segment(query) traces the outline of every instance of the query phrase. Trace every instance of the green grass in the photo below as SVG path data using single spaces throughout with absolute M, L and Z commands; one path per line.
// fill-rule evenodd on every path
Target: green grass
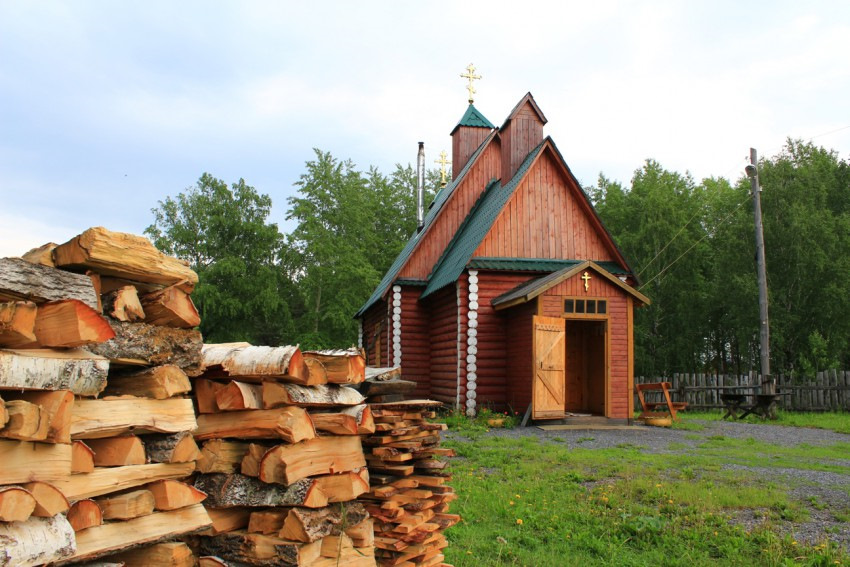
M 718 436 L 705 439 L 688 453 L 656 455 L 645 453 L 640 446 L 625 443 L 609 449 L 570 448 L 563 443 L 539 442 L 536 437 L 505 438 L 478 434 L 474 439 L 448 441 L 444 444 L 455 448 L 459 457 L 452 462 L 454 488 L 460 498 L 451 506 L 464 520 L 446 533 L 450 540 L 446 561 L 457 566 L 506 565 L 552 566 L 587 565 L 784 565 L 850 565 L 850 556 L 828 543 L 808 546 L 778 534 L 778 523 L 806 521 L 809 514 L 806 504 L 788 499 L 784 482 L 760 482 L 739 470 L 723 469 L 723 463 L 739 463 L 763 467 L 789 467 L 849 473 L 837 463 L 850 452 L 850 445 L 785 448 L 748 439 L 738 440 Z M 749 533 L 729 520 L 744 511 L 764 520 L 764 526 Z
M 824 429 L 842 433 L 850 434 L 850 412 L 791 412 L 779 410 L 775 420 L 765 420 L 757 416 L 751 415 L 743 420 L 748 423 Z M 707 420 L 712 421 L 720 421 L 724 413 L 720 411 L 713 411 L 695 412 L 687 410 L 677 413 L 681 419 L 674 427 L 689 429 L 693 426 L 700 426 L 693 421 Z

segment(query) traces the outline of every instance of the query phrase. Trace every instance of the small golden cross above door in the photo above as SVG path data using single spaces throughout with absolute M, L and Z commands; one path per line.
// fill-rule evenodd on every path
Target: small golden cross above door
M 445 150 L 442 150 L 440 154 L 440 159 L 434 160 L 434 162 L 440 164 L 441 183 L 441 187 L 445 187 L 447 183 L 447 170 L 446 165 L 453 163 L 447 159 L 447 154 Z
M 589 283 L 592 278 L 586 270 L 581 277 L 581 278 L 584 282 L 584 287 L 586 292 L 589 291 Z
M 482 78 L 481 76 L 475 74 L 475 66 L 471 63 L 466 67 L 467 72 L 465 74 L 461 74 L 460 77 L 468 79 L 467 89 L 469 93 L 468 103 L 473 104 L 474 100 L 473 94 L 477 93 L 473 85 L 473 80 L 478 80 Z

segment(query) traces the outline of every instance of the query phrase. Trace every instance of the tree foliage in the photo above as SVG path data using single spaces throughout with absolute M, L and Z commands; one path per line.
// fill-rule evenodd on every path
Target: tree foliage
M 687 175 L 669 172 L 650 159 L 634 176 L 628 189 L 601 177 L 589 191 L 601 216 L 643 280 L 642 289 L 653 301 L 653 305 L 639 310 L 636 317 L 636 373 L 658 376 L 675 372 L 710 371 L 740 373 L 759 369 L 759 318 L 750 181 L 742 176 L 734 186 L 724 179 L 708 178 L 697 184 Z M 850 304 L 841 300 L 850 294 L 850 281 L 844 275 L 850 267 L 850 178 L 847 164 L 834 153 L 802 142 L 789 140 L 780 154 L 759 164 L 766 248 L 770 310 L 772 371 L 810 372 L 850 362 Z
M 193 296 L 201 316 L 201 330 L 207 342 L 221 342 L 245 340 L 259 344 L 274 344 L 291 341 L 294 337 L 293 315 L 298 315 L 298 297 L 279 261 L 284 252 L 284 240 L 276 224 L 267 222 L 272 203 L 270 197 L 259 193 L 242 179 L 228 187 L 225 182 L 204 172 L 196 184 L 173 198 L 168 197 L 153 209 L 154 221 L 145 231 L 160 250 L 187 261 L 200 277 Z

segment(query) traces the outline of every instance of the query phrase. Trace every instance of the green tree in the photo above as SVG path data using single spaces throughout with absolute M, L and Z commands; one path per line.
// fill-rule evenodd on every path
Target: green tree
M 296 183 L 298 195 L 290 198 L 287 220 L 296 220 L 297 226 L 289 236 L 289 242 L 295 254 L 290 268 L 296 275 L 296 282 L 306 307 L 298 326 L 302 344 L 311 347 L 337 347 L 349 345 L 356 341 L 357 327 L 353 315 L 369 296 L 416 228 L 415 211 L 415 174 L 410 166 L 398 166 L 388 178 L 373 167 L 365 174 L 361 173 L 350 160 L 340 161 L 328 153 L 315 148 L 315 159 L 306 162 L 306 170 Z M 428 191 L 426 199 L 433 198 L 433 191 Z M 429 180 L 433 184 L 434 174 L 430 173 Z
M 267 222 L 272 204 L 270 197 L 259 193 L 242 179 L 230 186 L 205 172 L 195 185 L 186 189 L 175 198 L 168 197 L 153 209 L 154 221 L 145 231 L 159 249 L 166 253 L 186 260 L 199 275 L 199 282 L 192 296 L 198 307 L 201 317 L 201 330 L 207 342 L 248 341 L 252 343 L 273 345 L 292 342 L 294 338 L 293 312 L 299 313 L 298 296 L 280 260 L 285 251 L 283 238 L 276 224 Z

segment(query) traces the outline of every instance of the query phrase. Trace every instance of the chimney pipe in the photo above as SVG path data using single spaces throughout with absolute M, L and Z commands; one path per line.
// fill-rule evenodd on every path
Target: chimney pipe
M 424 142 L 419 142 L 418 145 L 417 172 L 417 232 L 423 228 L 424 222 L 424 195 L 425 173 L 425 159 Z

